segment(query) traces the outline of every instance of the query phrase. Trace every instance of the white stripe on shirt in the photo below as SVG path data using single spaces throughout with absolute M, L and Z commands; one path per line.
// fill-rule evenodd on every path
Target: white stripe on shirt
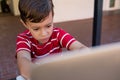
M 58 37 L 60 33 L 57 33 L 57 37 Z
M 30 44 L 25 41 L 18 41 L 17 44 L 18 45 L 21 43 L 25 43 L 28 47 L 29 45 L 29 49 L 31 47 Z
M 36 44 L 32 43 L 32 45 L 38 49 L 42 49 L 51 44 L 51 42 L 48 42 L 43 48 L 39 48 Z
M 76 40 L 74 38 L 72 39 L 67 43 L 66 48 L 68 48 L 68 45 L 74 40 Z
M 18 38 L 23 39 L 25 40 L 26 39 L 20 36 L 17 36 Z
M 53 41 L 57 40 L 57 38 L 56 38 L 52 39 L 50 40 Z
M 41 56 L 39 56 L 35 55 L 35 57 L 39 59 L 43 57 L 47 56 L 55 50 L 60 48 L 58 47 L 56 47 L 54 48 L 47 53 Z
M 59 45 L 58 47 L 56 47 L 49 51 L 50 53 L 57 49 L 59 49 Z
M 61 46 L 62 44 L 62 40 L 63 42 L 64 37 L 68 35 L 68 33 L 67 33 L 63 35 L 60 41 Z
M 55 30 L 57 29 L 53 30 L 53 31 L 58 32 L 60 30 Z
M 31 51 L 27 48 L 21 48 L 17 49 L 17 52 L 21 50 L 26 50 L 30 52 Z

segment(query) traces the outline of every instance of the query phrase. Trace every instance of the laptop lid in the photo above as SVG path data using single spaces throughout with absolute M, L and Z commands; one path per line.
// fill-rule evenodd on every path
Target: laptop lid
M 96 47 L 88 49 L 79 50 L 67 52 L 62 53 L 62 55 L 53 55 L 45 58 L 41 60 L 41 61 L 37 67 L 32 71 L 31 79 L 34 80 L 120 80 L 120 43 L 111 43 L 113 44 L 109 44 Z

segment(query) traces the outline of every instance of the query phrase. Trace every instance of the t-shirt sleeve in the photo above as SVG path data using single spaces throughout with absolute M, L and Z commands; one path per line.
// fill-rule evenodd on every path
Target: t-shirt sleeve
M 72 42 L 73 43 L 75 40 L 76 42 L 75 38 L 68 33 L 61 29 L 59 30 L 59 34 L 58 38 L 62 47 L 67 48 L 69 51 L 69 48 Z
M 29 40 L 23 36 L 19 35 L 17 36 L 16 45 L 16 53 L 17 53 L 22 50 L 25 50 L 30 52 L 30 46 L 31 48 Z

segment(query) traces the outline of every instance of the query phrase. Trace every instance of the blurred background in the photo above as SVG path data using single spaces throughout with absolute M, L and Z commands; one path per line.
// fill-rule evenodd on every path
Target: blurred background
M 16 38 L 17 34 L 24 31 L 25 30 L 24 26 L 20 23 L 19 19 L 18 2 L 20 0 L 0 0 L 0 80 L 15 80 L 15 77 L 20 74 L 19 73 L 15 57 L 15 48 Z M 93 22 L 94 4 L 94 0 L 53 0 L 54 4 L 55 15 L 54 18 L 55 26 L 58 27 L 62 28 L 68 32 L 72 35 L 78 40 L 87 46 L 90 47 L 92 46 L 92 38 Z M 101 41 L 101 45 L 106 44 L 117 42 L 119 42 L 120 40 L 120 0 L 103 0 L 103 11 L 102 24 Z

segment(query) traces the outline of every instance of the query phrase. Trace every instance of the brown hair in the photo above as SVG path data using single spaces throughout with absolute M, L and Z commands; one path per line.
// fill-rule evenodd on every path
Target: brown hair
M 53 16 L 54 14 L 53 6 L 54 7 L 52 0 L 19 0 L 19 6 L 20 16 L 24 23 L 26 23 L 28 21 L 38 23 L 36 22 L 41 22 L 43 20 L 48 16 L 51 11 L 52 11 Z

